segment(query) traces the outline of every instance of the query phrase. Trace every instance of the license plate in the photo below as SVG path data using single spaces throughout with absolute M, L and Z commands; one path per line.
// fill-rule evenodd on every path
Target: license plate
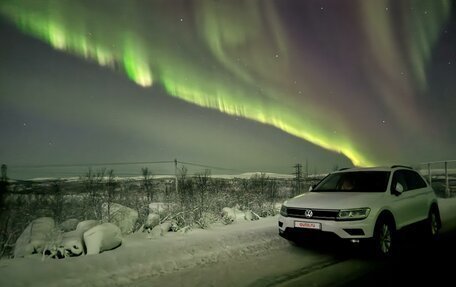
M 295 221 L 294 223 L 294 227 L 297 228 L 312 229 L 316 229 L 320 230 L 321 228 L 321 224 L 316 222 L 309 222 L 299 221 Z

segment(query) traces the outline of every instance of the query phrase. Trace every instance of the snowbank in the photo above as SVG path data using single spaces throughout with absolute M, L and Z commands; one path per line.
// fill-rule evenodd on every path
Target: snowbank
M 277 217 L 272 217 L 255 221 L 245 221 L 230 225 L 217 225 L 208 230 L 194 230 L 188 233 L 168 233 L 163 237 L 148 239 L 146 233 L 136 233 L 125 238 L 119 248 L 93 256 L 72 257 L 62 260 L 46 259 L 41 262 L 41 256 L 0 261 L 0 286 L 115 286 L 136 285 L 138 281 L 143 282 L 143 286 L 150 286 L 150 282 L 159 281 L 159 275 L 185 274 L 186 270 L 194 270 L 202 281 L 207 283 L 207 274 L 216 263 L 223 267 L 223 263 L 286 250 L 287 265 L 280 261 L 273 265 L 273 270 L 280 269 L 275 265 L 283 265 L 284 269 L 289 263 L 294 266 L 300 264 L 307 266 L 313 262 L 317 262 L 321 255 L 315 254 L 302 254 L 305 250 L 290 249 L 289 244 L 277 235 Z M 439 204 L 443 225 L 442 233 L 456 228 L 456 198 L 439 199 Z M 262 272 L 269 272 L 268 266 L 253 266 L 248 273 L 242 264 L 238 273 L 247 272 L 242 278 L 256 278 L 255 274 Z M 184 280 L 193 280 L 185 276 Z M 310 262 L 304 264 L 303 259 Z M 323 262 L 329 260 L 324 258 Z
M 269 252 L 273 250 L 288 247 L 288 243 L 277 235 L 277 217 L 271 217 L 251 222 L 243 222 L 227 226 L 223 225 L 217 225 L 208 230 L 194 230 L 189 233 L 169 233 L 162 237 L 155 239 L 147 239 L 147 235 L 143 233 L 133 234 L 126 238 L 120 247 L 112 251 L 103 253 L 96 256 L 85 256 L 69 258 L 62 260 L 46 259 L 42 262 L 40 256 L 10 260 L 0 260 L 0 286 L 120 286 L 129 284 L 142 278 L 170 273 L 189 268 L 224 261 L 233 258 L 240 258 Z

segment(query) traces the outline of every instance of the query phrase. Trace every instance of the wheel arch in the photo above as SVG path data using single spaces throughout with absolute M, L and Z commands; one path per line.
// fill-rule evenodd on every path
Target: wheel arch
M 375 226 L 377 226 L 378 222 L 380 222 L 380 220 L 386 220 L 393 224 L 394 230 L 397 230 L 397 224 L 395 218 L 393 214 L 390 210 L 386 209 L 382 210 L 381 210 L 378 215 L 375 222 Z

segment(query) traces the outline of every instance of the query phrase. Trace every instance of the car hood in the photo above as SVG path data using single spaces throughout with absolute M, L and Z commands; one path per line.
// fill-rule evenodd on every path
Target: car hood
M 345 209 L 367 207 L 371 207 L 382 198 L 384 197 L 384 193 L 343 192 L 309 192 L 291 199 L 287 201 L 285 205 L 288 207 L 304 208 L 319 209 Z

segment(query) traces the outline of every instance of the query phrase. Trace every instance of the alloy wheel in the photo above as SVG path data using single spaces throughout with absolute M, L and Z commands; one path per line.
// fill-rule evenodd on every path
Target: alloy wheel
M 435 212 L 431 212 L 430 216 L 431 234 L 433 236 L 434 236 L 438 233 L 439 225 Z
M 388 224 L 384 223 L 383 223 L 381 227 L 379 240 L 380 248 L 381 252 L 386 255 L 390 253 L 391 252 L 392 240 L 392 235 L 391 230 Z

